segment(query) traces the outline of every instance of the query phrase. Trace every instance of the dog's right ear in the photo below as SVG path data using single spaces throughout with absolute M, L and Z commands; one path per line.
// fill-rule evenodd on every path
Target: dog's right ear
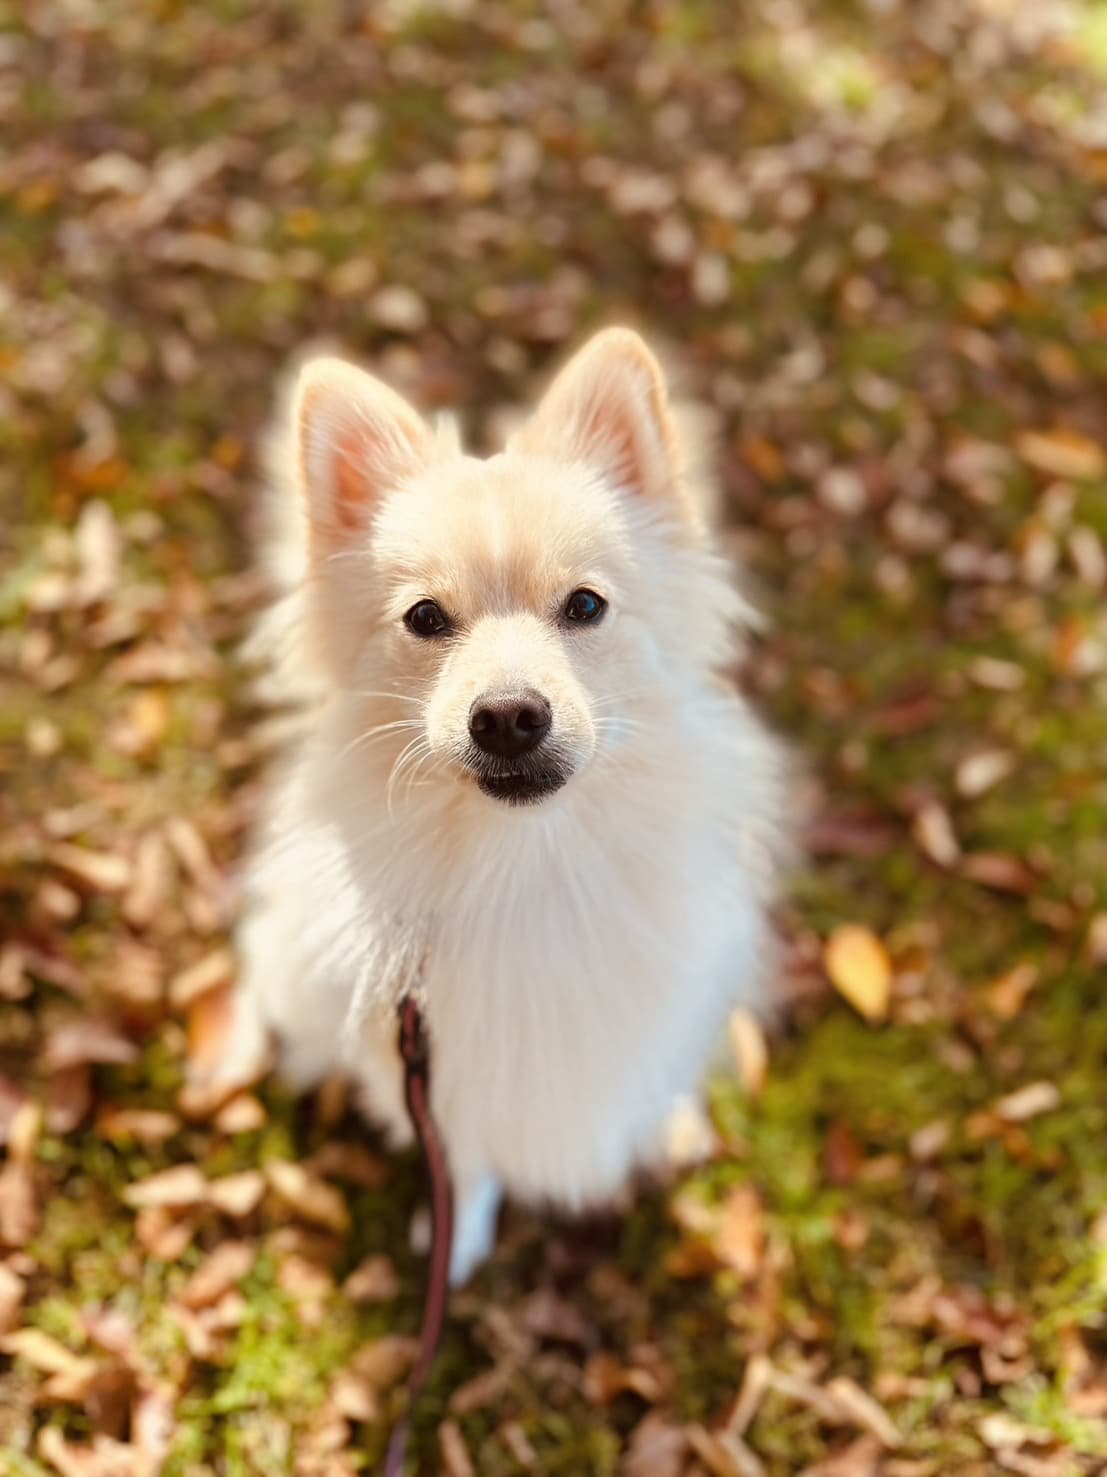
M 381 381 L 353 365 L 337 358 L 317 358 L 306 363 L 301 371 L 292 400 L 293 436 L 298 469 L 306 498 L 313 545 L 325 551 L 342 548 L 367 527 L 379 500 L 425 464 L 430 436 L 424 421 L 408 402 Z

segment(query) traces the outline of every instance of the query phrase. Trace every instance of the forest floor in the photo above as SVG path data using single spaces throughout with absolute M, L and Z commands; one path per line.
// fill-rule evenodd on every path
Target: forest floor
M 0 930 L 0 1466 L 14 1477 L 168 1477 L 372 1471 L 398 1409 L 423 1282 L 406 1230 L 421 1191 L 417 1164 L 385 1156 L 334 1088 L 298 1104 L 270 1084 L 216 1106 L 187 1089 L 185 1072 L 219 1042 L 230 978 L 235 879 L 266 759 L 233 650 L 258 593 L 248 571 L 247 509 L 275 376 L 297 345 L 322 334 L 373 364 L 426 406 L 459 406 L 477 446 L 590 326 L 632 320 L 675 349 L 688 387 L 716 411 L 731 534 L 771 624 L 743 673 L 753 697 L 804 759 L 808 852 L 785 909 L 787 1011 L 778 1031 L 734 1023 L 735 1069 L 712 1087 L 713 1153 L 622 1219 L 580 1227 L 509 1211 L 496 1257 L 453 1302 L 446 1344 L 415 1433 L 420 1469 L 447 1473 L 918 1477 L 1007 1472 L 1046 1477 L 1107 1470 L 1107 152 L 1107 6 L 1018 1 L 512 0 L 430 6 L 268 0 L 79 4 L 0 0 Z

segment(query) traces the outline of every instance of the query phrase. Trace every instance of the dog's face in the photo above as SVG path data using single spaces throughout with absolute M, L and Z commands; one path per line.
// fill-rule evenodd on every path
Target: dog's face
M 338 360 L 314 361 L 303 371 L 295 409 L 309 514 L 312 584 L 318 621 L 336 679 L 359 703 L 358 724 L 366 749 L 387 756 L 391 780 L 466 786 L 500 805 L 532 805 L 551 797 L 595 758 L 629 738 L 640 722 L 632 714 L 684 642 L 696 641 L 662 548 L 697 539 L 696 517 L 683 502 L 660 371 L 640 339 L 613 329 L 595 338 L 563 371 L 533 417 L 500 454 L 484 461 L 462 455 L 454 438 L 432 433 L 409 406 L 379 382 Z

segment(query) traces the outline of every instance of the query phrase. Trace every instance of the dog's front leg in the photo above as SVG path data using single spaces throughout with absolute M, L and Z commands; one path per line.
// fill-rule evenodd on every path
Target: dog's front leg
M 499 1181 L 491 1174 L 466 1175 L 458 1176 L 454 1185 L 454 1233 L 451 1256 L 450 1273 L 451 1286 L 459 1286 L 465 1283 L 479 1264 L 491 1254 L 495 1243 L 498 1216 L 503 1194 Z

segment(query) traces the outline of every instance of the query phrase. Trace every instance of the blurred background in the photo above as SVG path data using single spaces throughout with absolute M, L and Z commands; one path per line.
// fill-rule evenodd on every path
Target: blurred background
M 1107 689 L 1107 5 L 1056 0 L 457 0 L 436 4 L 266 0 L 0 0 L 0 1140 L 0 1467 L 16 1475 L 353 1474 L 378 1464 L 417 1326 L 423 1265 L 406 1247 L 419 1167 L 384 1157 L 334 1087 L 299 1106 L 271 1087 L 213 1103 L 183 1085 L 224 1030 L 238 862 L 269 741 L 251 718 L 233 648 L 256 601 L 246 517 L 275 376 L 304 341 L 326 335 L 428 407 L 458 406 L 478 447 L 569 346 L 601 321 L 632 321 L 670 350 L 684 384 L 715 413 L 729 534 L 773 623 L 741 678 L 811 764 L 803 796 L 811 854 L 785 912 L 787 1013 L 775 1032 L 735 1017 L 729 1074 L 673 1153 L 703 1160 L 612 1222 L 574 1228 L 511 1213 L 496 1260 L 456 1302 L 446 1347 L 416 1433 L 425 1472 L 839 1477 L 1094 1473 L 1107 1462 Z

